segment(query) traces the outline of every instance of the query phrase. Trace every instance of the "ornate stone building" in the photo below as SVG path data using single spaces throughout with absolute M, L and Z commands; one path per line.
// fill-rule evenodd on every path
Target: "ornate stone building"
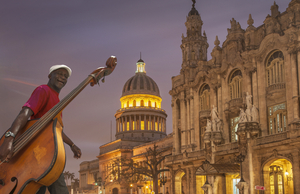
M 166 119 L 167 115 L 163 109 L 161 109 L 161 100 L 159 89 L 157 85 L 153 79 L 146 75 L 144 60 L 140 59 L 137 63 L 137 69 L 134 76 L 133 76 L 125 83 L 122 91 L 122 95 L 120 99 L 121 107 L 115 114 L 116 122 L 116 140 L 100 146 L 100 153 L 96 160 L 81 163 L 80 168 L 80 186 L 82 191 L 88 192 L 88 191 L 92 192 L 98 190 L 98 185 L 93 185 L 100 177 L 103 185 L 101 189 L 104 191 L 104 186 L 107 193 L 122 194 L 128 193 L 130 188 L 136 191 L 138 185 L 146 194 L 151 192 L 150 179 L 146 179 L 142 182 L 136 183 L 131 188 L 126 180 L 120 180 L 112 175 L 110 174 L 114 159 L 123 158 L 133 158 L 135 162 L 140 162 L 145 157 L 141 157 L 141 154 L 146 152 L 146 148 L 153 146 L 154 142 L 160 148 L 171 150 L 167 153 L 171 153 L 173 138 L 166 135 Z
M 217 36 L 211 53 L 212 59 L 207 62 L 207 50 L 208 46 L 206 34 L 202 32 L 202 21 L 200 15 L 195 7 L 195 0 L 185 23 L 187 31 L 186 36 L 182 35 L 182 67 L 179 75 L 172 78 L 172 88 L 169 93 L 172 97 L 172 117 L 174 138 L 172 156 L 167 157 L 165 163 L 171 171 L 171 194 L 192 193 L 226 194 L 237 193 L 237 187 L 241 193 L 257 193 L 255 186 L 264 186 L 266 194 L 295 194 L 300 193 L 299 151 L 300 145 L 299 95 L 300 91 L 300 43 L 300 0 L 291 0 L 285 12 L 280 13 L 275 2 L 271 7 L 271 12 L 260 27 L 253 27 L 254 22 L 250 14 L 247 29 L 242 29 L 239 23 L 233 18 L 226 39 L 221 46 Z
M 271 12 L 260 26 L 254 28 L 251 14 L 249 16 L 247 29 L 242 29 L 239 23 L 233 18 L 225 41 L 221 46 L 217 36 L 211 53 L 212 59 L 207 60 L 207 50 L 208 46 L 206 34 L 202 30 L 203 21 L 195 7 L 195 0 L 185 23 L 187 31 L 186 36 L 182 35 L 182 65 L 180 74 L 172 78 L 172 88 L 169 93 L 172 97 L 172 121 L 173 133 L 166 137 L 165 130 L 165 123 L 166 115 L 160 106 L 161 99 L 155 82 L 145 74 L 144 61 L 138 61 L 136 74 L 125 83 L 121 99 L 121 109 L 115 114 L 116 120 L 116 134 L 117 140 L 101 146 L 98 160 L 82 163 L 80 167 L 80 182 L 82 187 L 94 183 L 99 176 L 106 181 L 106 193 L 112 194 L 121 193 L 131 193 L 127 186 L 114 181 L 114 177 L 106 178 L 111 159 L 124 156 L 131 157 L 137 162 L 144 160 L 141 156 L 145 149 L 154 145 L 170 148 L 171 155 L 166 158 L 161 167 L 171 170 L 167 175 L 167 190 L 159 189 L 161 193 L 167 192 L 171 194 L 218 194 L 257 193 L 256 186 L 264 186 L 264 194 L 300 194 L 299 152 L 300 148 L 300 108 L 299 104 L 300 82 L 300 67 L 300 0 L 291 0 L 285 12 L 280 13 L 275 2 L 271 7 Z M 150 193 L 151 180 L 134 185 L 135 193 Z

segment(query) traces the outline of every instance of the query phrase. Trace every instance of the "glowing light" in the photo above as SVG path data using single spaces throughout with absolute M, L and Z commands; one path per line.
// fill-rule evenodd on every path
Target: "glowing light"
M 290 174 L 286 171 L 285 174 L 287 176 Z
M 144 130 L 144 121 L 141 121 L 141 130 Z
M 159 97 L 154 95 L 144 94 L 132 94 L 134 95 L 129 95 L 121 97 L 120 100 L 121 104 L 121 108 L 125 108 L 140 107 L 146 106 L 149 107 L 157 108 L 161 108 L 161 103 L 162 99 Z

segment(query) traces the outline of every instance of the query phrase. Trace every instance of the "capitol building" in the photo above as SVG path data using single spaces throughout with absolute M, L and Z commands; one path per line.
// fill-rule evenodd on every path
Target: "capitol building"
M 270 13 L 266 13 L 265 21 L 257 27 L 253 26 L 254 22 L 250 14 L 246 30 L 233 18 L 230 22 L 226 39 L 222 44 L 216 36 L 212 53 L 207 53 L 208 46 L 207 36 L 202 28 L 203 22 L 194 2 L 191 9 L 187 14 L 185 25 L 186 31 L 181 38 L 182 59 L 180 73 L 171 78 L 172 84 L 169 93 L 172 98 L 172 118 L 167 118 L 167 114 L 162 108 L 159 87 L 146 73 L 145 62 L 141 59 L 137 61 L 135 75 L 124 84 L 120 100 L 121 104 L 120 109 L 116 111 L 116 140 L 100 146 L 100 153 L 95 160 L 87 161 L 80 164 L 80 190 L 86 192 L 97 192 L 98 186 L 93 184 L 101 177 L 102 182 L 101 191 L 107 194 L 152 193 L 153 181 L 149 179 L 138 181 L 129 186 L 108 174 L 112 159 L 126 157 L 130 158 L 137 163 L 144 161 L 143 155 L 149 147 L 156 146 L 160 149 L 164 149 L 164 160 L 160 163 L 159 169 L 168 169 L 159 179 L 159 193 L 166 194 L 255 194 L 259 192 L 266 194 L 300 194 L 300 106 L 299 102 L 300 86 L 300 0 L 291 0 L 284 12 L 280 14 L 277 3 L 270 5 Z M 172 134 L 166 134 L 166 119 L 172 119 Z M 208 54 L 212 55 L 212 59 L 207 59 Z M 266 190 L 259 191 L 259 187 Z

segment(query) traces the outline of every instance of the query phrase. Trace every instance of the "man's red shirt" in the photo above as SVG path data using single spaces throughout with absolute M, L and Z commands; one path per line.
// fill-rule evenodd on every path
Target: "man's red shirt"
M 60 101 L 58 96 L 59 94 L 48 86 L 49 85 L 41 85 L 34 90 L 31 96 L 27 102 L 22 106 L 30 108 L 33 112 L 33 114 L 31 117 L 31 119 L 35 119 L 40 118 L 54 106 Z

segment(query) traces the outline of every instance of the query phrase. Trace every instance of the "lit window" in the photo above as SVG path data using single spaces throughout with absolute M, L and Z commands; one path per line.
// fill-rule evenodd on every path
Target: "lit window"
M 144 121 L 141 121 L 141 130 L 144 130 Z
M 238 127 L 238 123 L 240 118 L 239 116 L 237 117 L 231 118 L 230 129 L 231 127 L 231 140 L 232 142 L 236 142 L 237 140 L 237 134 L 236 134 Z
M 274 134 L 283 132 L 287 130 L 287 119 L 286 104 L 284 103 L 269 107 L 268 108 L 268 112 L 269 130 L 269 134 Z

